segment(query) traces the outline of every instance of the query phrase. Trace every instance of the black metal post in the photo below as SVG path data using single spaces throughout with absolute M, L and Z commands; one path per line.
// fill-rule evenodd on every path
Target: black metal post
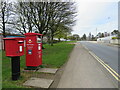
M 15 56 L 17 57 L 11 57 L 11 61 L 12 71 L 12 80 L 18 80 L 20 76 L 20 56 Z

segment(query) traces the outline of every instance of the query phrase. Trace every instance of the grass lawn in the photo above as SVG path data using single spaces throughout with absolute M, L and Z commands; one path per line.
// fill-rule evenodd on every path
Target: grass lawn
M 74 44 L 67 44 L 69 43 L 76 42 L 74 41 L 68 41 L 66 42 L 62 42 L 54 44 L 54 46 L 51 46 L 47 44 L 44 45 L 45 49 L 43 51 L 43 67 L 59 68 L 61 66 L 68 60 L 69 55 L 72 50 L 74 46 Z M 21 71 L 21 75 L 20 79 L 16 81 L 12 81 L 11 78 L 11 62 L 10 58 L 5 56 L 5 52 L 3 50 L 2 57 L 2 87 L 5 88 L 24 88 L 26 87 L 22 86 L 23 82 L 25 82 L 31 75 L 31 73 L 24 73 Z M 20 61 L 21 67 L 21 69 L 22 71 L 25 67 L 25 55 L 23 56 L 21 56 L 21 63 Z

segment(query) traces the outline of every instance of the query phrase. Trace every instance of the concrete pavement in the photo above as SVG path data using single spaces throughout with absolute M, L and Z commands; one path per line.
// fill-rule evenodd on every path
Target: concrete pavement
M 107 75 L 103 71 L 96 60 L 92 57 L 86 49 L 79 43 L 77 43 L 73 50 L 69 59 L 69 61 L 68 61 L 62 76 L 57 88 L 117 88 L 111 80 L 111 79 L 107 77 Z

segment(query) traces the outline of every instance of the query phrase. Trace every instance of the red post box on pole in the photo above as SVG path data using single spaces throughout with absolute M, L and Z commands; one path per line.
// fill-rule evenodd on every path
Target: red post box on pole
M 27 33 L 25 34 L 26 44 L 26 63 L 27 69 L 34 69 L 41 65 L 42 65 L 42 34 L 34 33 Z
M 12 38 L 4 38 L 5 42 L 5 46 L 6 56 L 13 57 L 17 56 L 21 56 L 24 55 L 24 38 L 20 37 L 15 37 L 17 38 L 14 37 Z
M 11 61 L 12 73 L 12 80 L 18 80 L 20 76 L 20 56 L 24 55 L 24 38 L 20 37 L 15 37 L 17 38 L 14 37 L 12 38 L 4 38 L 5 42 L 5 46 L 6 56 L 11 57 Z

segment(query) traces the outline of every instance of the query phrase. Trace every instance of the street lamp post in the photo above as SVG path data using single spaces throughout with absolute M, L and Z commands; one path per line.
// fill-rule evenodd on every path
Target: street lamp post
M 97 39 L 97 27 L 96 29 L 96 41 Z

